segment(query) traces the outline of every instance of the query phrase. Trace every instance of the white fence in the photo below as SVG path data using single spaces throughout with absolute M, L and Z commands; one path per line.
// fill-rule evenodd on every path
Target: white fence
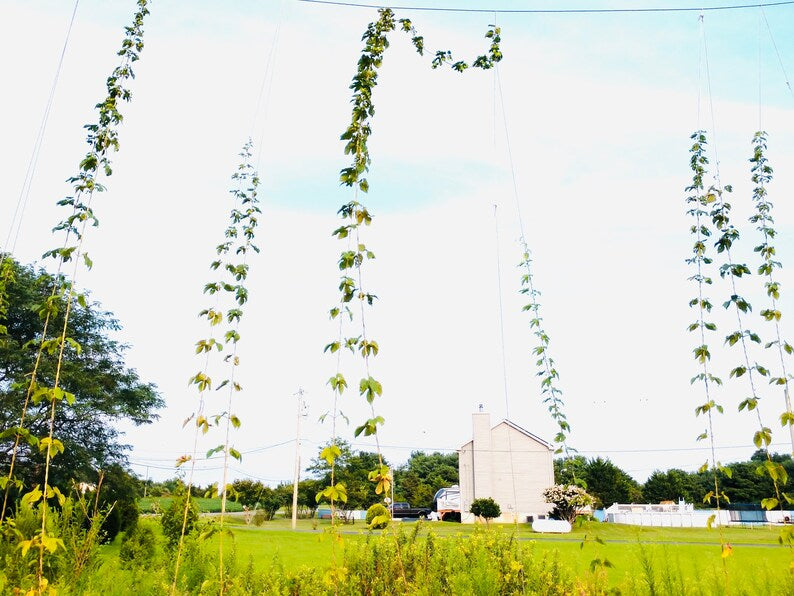
M 677 504 L 654 505 L 636 504 L 614 504 L 605 510 L 605 522 L 653 527 L 708 527 L 709 519 L 714 516 L 713 524 L 720 525 L 725 525 L 751 523 L 766 523 L 777 524 L 788 523 L 794 519 L 794 512 L 788 511 L 755 511 L 749 512 L 720 510 L 718 514 L 716 509 L 696 510 L 692 504 L 681 503 Z

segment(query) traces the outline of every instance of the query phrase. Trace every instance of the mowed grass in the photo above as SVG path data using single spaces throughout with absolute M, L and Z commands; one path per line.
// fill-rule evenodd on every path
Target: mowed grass
M 146 497 L 138 500 L 138 505 L 139 509 L 142 514 L 156 513 L 155 504 L 160 507 L 160 511 L 166 510 L 174 499 L 171 497 Z M 193 498 L 199 508 L 201 513 L 221 512 L 221 498 Z M 230 512 L 242 512 L 242 507 L 238 502 L 231 500 L 227 500 L 226 506 L 226 510 Z
M 566 567 L 578 576 L 587 573 L 593 559 L 607 559 L 613 566 L 609 571 L 610 582 L 614 585 L 640 580 L 651 572 L 659 582 L 665 574 L 714 583 L 715 587 L 723 582 L 723 562 L 731 578 L 751 583 L 754 575 L 787 573 L 794 554 L 791 549 L 779 545 L 780 530 L 773 528 L 723 528 L 724 541 L 731 545 L 731 554 L 723 560 L 719 530 L 680 528 L 645 528 L 613 524 L 589 523 L 567 535 L 543 535 L 533 533 L 527 525 L 492 525 L 490 531 L 515 534 L 522 543 L 540 555 L 557 551 Z M 275 566 L 293 570 L 301 566 L 316 568 L 328 567 L 335 549 L 339 561 L 346 544 L 365 540 L 369 533 L 363 523 L 341 527 L 336 539 L 329 531 L 329 523 L 299 519 L 297 531 L 291 531 L 289 520 L 274 520 L 259 527 L 245 525 L 240 516 L 230 518 L 238 561 L 246 565 L 250 559 L 257 570 L 265 571 Z M 422 536 L 431 530 L 437 536 L 452 540 L 465 540 L 475 530 L 474 526 L 437 522 L 423 523 L 420 529 Z M 411 529 L 416 522 L 401 522 L 402 527 Z M 594 540 L 597 535 L 603 545 Z

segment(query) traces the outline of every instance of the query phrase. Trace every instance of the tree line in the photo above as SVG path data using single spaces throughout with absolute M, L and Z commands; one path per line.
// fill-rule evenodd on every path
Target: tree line
M 696 507 L 708 507 L 702 501 L 704 496 L 713 486 L 713 474 L 710 470 L 691 472 L 675 468 L 654 471 L 644 483 L 640 483 L 608 459 L 598 457 L 589 459 L 582 456 L 556 459 L 554 463 L 555 479 L 556 484 L 580 484 L 595 498 L 597 508 L 608 507 L 614 503 L 658 503 L 662 501 L 677 501 L 682 499 Z M 768 475 L 761 475 L 756 470 L 768 459 L 765 451 L 757 450 L 748 461 L 735 462 L 728 465 L 730 476 L 724 472 L 719 472 L 721 489 L 729 497 L 731 506 L 745 504 L 760 505 L 761 500 L 774 493 L 774 488 Z M 773 453 L 769 455 L 773 462 L 780 463 L 788 474 L 787 482 L 780 485 L 781 490 L 791 490 L 794 461 L 790 456 Z

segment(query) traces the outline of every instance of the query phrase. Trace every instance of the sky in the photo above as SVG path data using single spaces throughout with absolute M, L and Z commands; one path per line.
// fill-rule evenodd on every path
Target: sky
M 691 355 L 697 339 L 685 330 L 696 314 L 686 305 L 695 292 L 685 260 L 691 249 L 684 188 L 690 183 L 689 135 L 701 127 L 709 132 L 712 175 L 718 163 L 721 183 L 733 185 L 733 215 L 743 237 L 734 257 L 756 267 L 758 235 L 751 225 L 750 140 L 759 126 L 769 132 L 769 152 L 782 285 L 783 335 L 792 337 L 794 190 L 794 97 L 784 71 L 794 77 L 794 6 L 705 13 L 702 26 L 697 12 L 593 14 L 496 14 L 403 10 L 431 47 L 471 59 L 487 47 L 483 35 L 494 19 L 501 28 L 504 59 L 496 71 L 434 72 L 404 36 L 393 35 L 375 91 L 368 206 L 374 216 L 365 244 L 378 256 L 365 271 L 365 284 L 379 298 L 366 315 L 367 333 L 381 345 L 371 370 L 384 386 L 375 410 L 387 420 L 379 436 L 387 460 L 402 464 L 414 450 L 455 450 L 471 437 L 471 414 L 482 404 L 494 423 L 505 416 L 549 441 L 556 428 L 542 402 L 532 349 L 536 345 L 520 290 L 521 224 L 533 255 L 535 280 L 571 427 L 570 444 L 586 457 L 608 457 L 642 482 L 654 469 L 696 469 L 708 458 L 708 445 L 694 441 L 707 422 L 693 411 L 704 400 L 702 388 L 689 382 L 699 370 Z M 174 460 L 192 450 L 193 432 L 181 426 L 198 402 L 187 380 L 202 366 L 193 346 L 207 331 L 196 314 L 209 303 L 202 293 L 232 205 L 229 190 L 241 145 L 252 137 L 262 180 L 259 255 L 250 260 L 249 298 L 240 332 L 240 394 L 234 409 L 243 423 L 231 439 L 244 458 L 232 464 L 231 475 L 275 483 L 293 478 L 298 389 L 307 400 L 301 455 L 303 468 L 331 436 L 331 424 L 318 422 L 333 402 L 326 380 L 337 371 L 335 359 L 322 352 L 337 332 L 326 314 L 337 300 L 337 209 L 353 195 L 338 183 L 338 171 L 348 164 L 339 136 L 350 120 L 350 82 L 373 9 L 308 4 L 291 0 L 218 2 L 173 0 L 152 3 L 130 104 L 126 105 L 112 177 L 94 205 L 101 224 L 86 235 L 94 269 L 79 272 L 78 283 L 122 322 L 128 364 L 159 388 L 168 405 L 150 427 L 123 425 L 133 471 L 157 480 L 174 476 Z M 50 230 L 64 215 L 55 202 L 69 193 L 68 179 L 85 153 L 84 124 L 91 122 L 135 2 L 80 0 L 13 254 L 28 264 L 60 241 Z M 0 0 L 0 174 L 6 185 L 0 201 L 0 234 L 10 229 L 74 6 L 73 2 Z M 736 318 L 717 307 L 712 345 L 714 372 L 727 380 L 715 397 L 726 409 L 715 421 L 717 456 L 724 463 L 749 457 L 757 419 L 735 410 L 748 391 L 744 382 L 726 379 L 741 355 L 721 345 Z M 371 439 L 353 439 L 353 428 L 370 416 L 364 400 L 349 390 L 340 406 L 352 422 L 338 431 L 358 449 L 375 449 Z M 765 388 L 761 412 L 778 452 L 791 448 L 776 420 L 783 408 L 783 396 Z M 766 338 L 773 330 L 756 314 L 766 306 L 760 278 L 753 276 L 741 288 L 756 308 L 748 324 Z M 204 484 L 220 480 L 220 461 L 197 461 L 196 482 Z M 499 8 L 501 2 L 406 2 L 412 6 Z M 709 295 L 720 305 L 731 293 L 717 274 Z M 199 454 L 223 440 L 216 429 L 200 440 Z M 511 2 L 510 7 L 560 8 L 559 2 Z M 652 2 L 599 2 L 602 7 L 650 7 Z M 350 358 L 341 368 L 349 379 L 359 378 L 358 363 Z M 760 350 L 753 358 L 774 367 L 773 354 Z M 565 7 L 596 6 L 571 0 Z

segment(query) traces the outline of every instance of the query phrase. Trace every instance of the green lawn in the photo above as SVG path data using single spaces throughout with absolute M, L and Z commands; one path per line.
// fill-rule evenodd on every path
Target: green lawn
M 153 507 L 156 502 L 162 510 L 168 509 L 173 499 L 172 497 L 147 497 L 138 500 L 138 506 L 141 513 L 146 514 L 155 512 Z M 193 498 L 202 513 L 215 512 L 220 512 L 221 508 L 221 498 Z M 227 500 L 226 507 L 227 511 L 234 512 L 242 512 L 242 506 L 234 500 Z
M 723 560 L 721 554 L 719 530 L 680 528 L 645 528 L 613 524 L 590 523 L 566 535 L 543 535 L 533 533 L 528 525 L 493 525 L 492 530 L 498 532 L 517 532 L 519 539 L 539 553 L 558 551 L 566 566 L 578 574 L 587 573 L 593 558 L 608 559 L 614 567 L 609 571 L 611 584 L 621 584 L 631 577 L 640 578 L 643 574 L 643 560 L 658 577 L 669 571 L 685 577 L 714 577 L 717 585 L 721 580 Z M 245 525 L 241 518 L 231 518 L 230 523 L 234 528 L 234 541 L 240 562 L 247 562 L 250 558 L 257 569 L 265 570 L 275 563 L 293 569 L 303 565 L 316 568 L 328 565 L 333 547 L 333 537 L 328 533 L 329 523 L 298 520 L 298 531 L 290 531 L 290 520 L 276 519 L 259 527 Z M 772 528 L 724 528 L 724 540 L 732 545 L 732 553 L 725 561 L 730 575 L 735 578 L 749 577 L 752 572 L 767 569 L 772 573 L 788 570 L 793 553 L 778 543 L 779 530 Z M 465 539 L 474 530 L 474 526 L 451 523 L 423 522 L 423 533 L 430 531 L 449 539 Z M 341 549 L 349 542 L 363 540 L 368 532 L 363 523 L 341 527 Z M 412 527 L 415 522 L 401 522 L 403 527 Z M 600 544 L 591 539 L 596 536 L 605 542 Z M 582 547 L 585 536 L 589 539 Z
M 651 528 L 593 522 L 564 535 L 543 535 L 533 533 L 528 525 L 492 525 L 490 531 L 516 535 L 520 541 L 539 555 L 557 554 L 563 565 L 580 578 L 587 574 L 594 559 L 608 560 L 612 565 L 608 572 L 609 583 L 630 594 L 651 575 L 658 584 L 668 575 L 674 581 L 695 582 L 707 593 L 721 593 L 727 576 L 740 593 L 776 593 L 764 587 L 768 578 L 787 576 L 794 557 L 793 550 L 779 545 L 779 528 L 723 528 L 724 541 L 732 546 L 731 554 L 723 561 L 719 529 Z M 250 560 L 257 571 L 267 571 L 274 567 L 282 567 L 292 573 L 303 567 L 320 569 L 328 567 L 334 551 L 340 561 L 345 546 L 365 540 L 369 532 L 363 522 L 339 527 L 336 537 L 332 534 L 328 520 L 298 520 L 298 529 L 292 532 L 289 519 L 275 519 L 260 526 L 246 525 L 242 515 L 230 515 L 226 522 L 234 537 L 225 541 L 226 547 L 234 543 L 238 562 L 245 567 Z M 476 526 L 437 522 L 421 522 L 420 536 L 432 532 L 444 540 L 468 540 Z M 119 544 L 103 547 L 105 558 L 117 556 Z M 417 522 L 400 522 L 394 526 L 413 529 Z M 218 538 L 216 534 L 205 547 L 214 551 Z M 216 504 L 207 499 L 202 508 L 213 509 Z M 723 562 L 728 574 L 723 575 Z

